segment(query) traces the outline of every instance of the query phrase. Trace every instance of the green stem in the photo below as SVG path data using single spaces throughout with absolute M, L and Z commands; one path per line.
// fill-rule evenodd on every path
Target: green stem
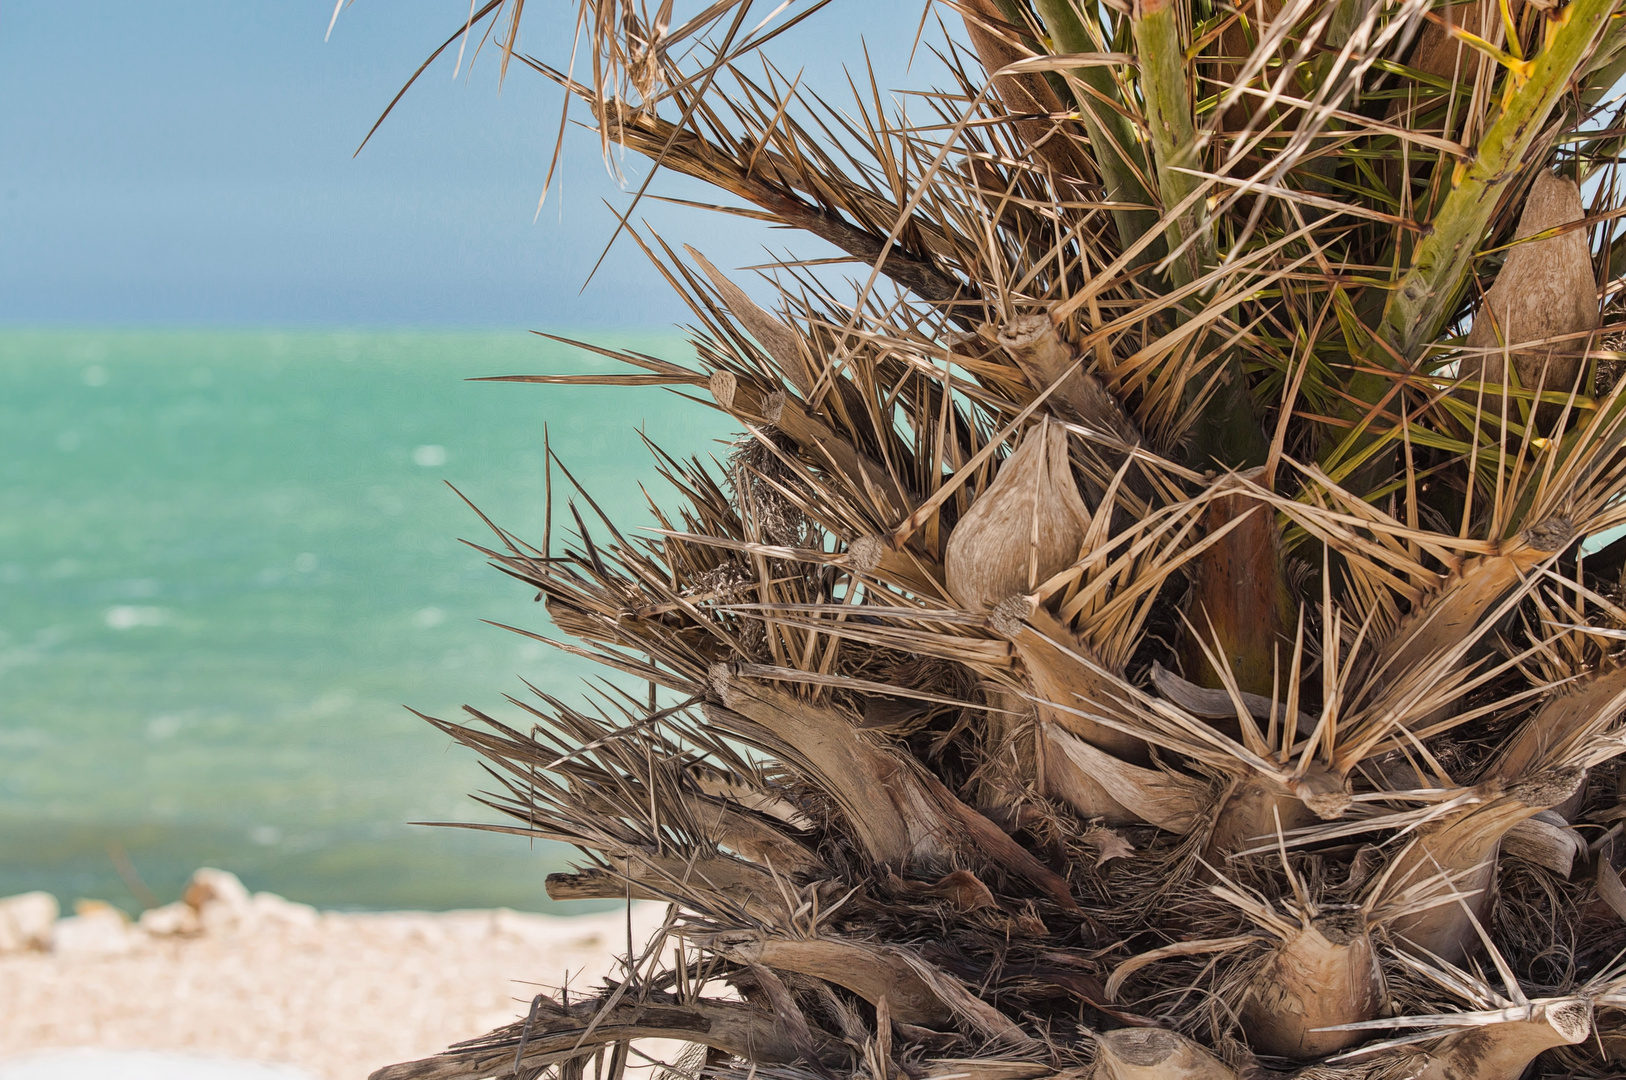
M 1559 28 L 1534 64 L 1527 80 L 1508 95 L 1503 112 L 1487 130 L 1472 161 L 1461 172 L 1413 256 L 1412 264 L 1388 298 L 1380 334 L 1400 355 L 1410 359 L 1437 336 L 1454 309 L 1471 269 L 1474 253 L 1499 202 L 1510 184 L 1515 183 L 1524 157 L 1581 64 L 1585 61 L 1619 0 L 1573 0 L 1561 14 Z
M 1176 286 L 1187 285 L 1218 263 L 1213 228 L 1205 203 L 1200 200 L 1171 221 L 1166 212 L 1197 191 L 1204 181 L 1186 171 L 1200 164 L 1185 57 L 1174 0 L 1138 0 L 1131 22 L 1159 191 L 1165 212 L 1166 239 L 1171 251 L 1185 248 L 1170 266 L 1169 277 Z M 1241 468 L 1263 464 L 1269 448 L 1255 413 L 1240 352 L 1232 349 L 1223 360 L 1219 385 L 1196 422 L 1186 457 L 1194 467 L 1206 469 L 1214 467 Z M 1187 385 L 1188 399 L 1201 392 L 1200 385 Z
M 1132 22 L 1151 144 L 1155 155 L 1158 187 L 1165 209 L 1178 205 L 1201 185 L 1202 181 L 1184 170 L 1199 165 L 1190 91 L 1176 8 L 1170 0 L 1138 0 Z M 1200 201 L 1167 225 L 1166 237 L 1171 251 L 1186 245 L 1184 253 L 1170 268 L 1170 277 L 1177 286 L 1188 285 L 1216 262 L 1215 244 L 1206 208 Z
M 1118 86 L 1107 68 L 1092 65 L 1067 70 L 1068 79 L 1087 88 L 1074 94 L 1109 201 L 1150 207 L 1156 204 L 1142 180 L 1145 160 L 1131 123 L 1122 111 L 1107 103 L 1122 101 Z M 1055 52 L 1062 54 L 1080 54 L 1100 51 L 1069 0 L 1036 0 L 1036 7 Z M 1156 226 L 1157 214 L 1152 209 L 1132 210 L 1124 209 L 1112 211 L 1122 247 L 1128 247 Z M 1147 249 L 1136 262 L 1137 266 L 1162 255 Z
M 1436 339 L 1454 310 L 1472 271 L 1474 254 L 1502 197 L 1519 176 L 1521 166 L 1556 105 L 1591 54 L 1619 0 L 1573 0 L 1561 14 L 1546 48 L 1533 62 L 1525 81 L 1507 93 L 1502 112 L 1485 132 L 1471 162 L 1458 168 L 1452 188 L 1444 197 L 1412 255 L 1411 265 L 1388 295 L 1379 327 L 1362 357 L 1368 370 L 1352 374 L 1347 387 L 1352 401 L 1339 411 L 1347 418 L 1359 421 L 1365 414 L 1355 402 L 1376 405 L 1394 385 L 1384 370 L 1395 367 L 1395 356 L 1414 361 L 1425 346 Z M 1351 484 L 1359 490 L 1382 474 L 1384 458 L 1379 454 Z M 1374 436 L 1364 435 L 1343 450 L 1357 456 Z M 1328 453 L 1337 453 L 1339 439 L 1328 444 Z

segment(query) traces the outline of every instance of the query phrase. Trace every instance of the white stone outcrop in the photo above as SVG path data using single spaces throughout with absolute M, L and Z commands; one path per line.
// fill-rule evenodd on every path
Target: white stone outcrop
M 138 921 L 138 928 L 150 936 L 159 937 L 192 936 L 203 932 L 203 926 L 197 910 L 185 902 L 176 902 L 144 911 Z
M 99 902 L 83 902 L 78 907 L 76 915 L 58 920 L 54 926 L 52 938 L 52 951 L 60 955 L 85 956 L 107 956 L 122 955 L 133 951 L 140 941 L 123 913 L 110 905 Z
M 183 893 L 184 902 L 199 912 L 210 906 L 223 905 L 228 908 L 241 910 L 247 907 L 251 900 L 250 893 L 235 874 L 218 869 L 205 867 L 194 872 Z
M 202 930 L 207 933 L 227 933 L 235 931 L 254 920 L 253 898 L 241 881 L 232 873 L 212 868 L 201 868 L 193 874 L 183 894 L 184 902 L 197 912 Z
M 58 902 L 51 893 L 36 891 L 0 899 L 0 954 L 28 950 L 42 950 L 50 947 L 53 929 L 60 914 Z
M 276 894 L 265 892 L 258 892 L 253 895 L 246 911 L 246 917 L 257 925 L 269 924 L 292 928 L 313 929 L 320 925 L 321 915 L 313 906 L 288 900 Z
M 50 893 L 36 892 L 0 899 L 0 954 L 30 950 L 49 951 L 78 956 L 121 956 L 153 940 L 255 932 L 265 930 L 310 934 L 321 928 L 322 916 L 315 908 L 266 892 L 251 894 L 235 875 L 218 869 L 202 868 L 187 882 L 183 900 L 145 910 L 133 926 L 123 912 L 102 901 L 79 901 L 75 915 L 61 919 L 58 902 Z

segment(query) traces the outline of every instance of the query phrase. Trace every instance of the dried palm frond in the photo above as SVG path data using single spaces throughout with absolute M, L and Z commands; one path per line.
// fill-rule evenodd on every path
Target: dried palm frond
M 578 487 L 555 531 L 551 486 L 538 548 L 492 525 L 491 562 L 538 593 L 557 633 L 527 632 L 617 673 L 588 707 L 549 687 L 511 701 L 524 726 L 471 710 L 467 722 L 431 721 L 487 759 L 501 830 L 575 845 L 581 865 L 548 881 L 554 898 L 661 899 L 673 911 L 655 943 L 590 998 L 539 998 L 527 1019 L 432 1059 L 383 1069 L 382 1078 L 622 1074 L 634 1041 L 662 1037 L 705 1049 L 666 1066 L 687 1079 L 1166 1077 L 1222 1078 L 1293 1068 L 1301 1078 L 1608 1076 L 1626 1041 L 1626 891 L 1612 856 L 1626 816 L 1621 548 L 1593 552 L 1626 523 L 1626 390 L 1618 375 L 1626 196 L 1620 180 L 1626 28 L 1619 0 L 1338 1 L 945 0 L 937 6 L 939 89 L 885 98 L 874 73 L 838 108 L 765 57 L 815 13 L 726 0 L 693 11 L 581 0 L 582 54 L 522 47 L 520 0 L 494 0 L 465 20 L 558 89 L 610 149 L 651 162 L 617 229 L 690 306 L 692 358 L 585 348 L 625 363 L 625 373 L 510 376 L 517 382 L 664 386 L 731 419 L 740 437 L 722 462 L 652 454 L 677 499 L 650 502 L 653 529 L 630 534 Z M 834 247 L 855 278 L 838 285 L 828 259 L 774 262 L 751 292 L 701 254 L 631 225 L 634 206 L 669 170 L 712 186 L 724 212 L 807 232 Z

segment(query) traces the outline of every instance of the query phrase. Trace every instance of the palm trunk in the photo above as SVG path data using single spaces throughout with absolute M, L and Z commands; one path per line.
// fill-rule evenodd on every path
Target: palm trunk
M 1215 497 L 1206 511 L 1204 525 L 1210 535 L 1239 522 L 1201 555 L 1194 574 L 1196 581 L 1187 616 L 1190 623 L 1182 650 L 1185 670 L 1194 683 L 1213 688 L 1225 685 L 1199 639 L 1222 658 L 1236 686 L 1245 692 L 1266 696 L 1282 689 L 1276 685 L 1277 664 L 1292 648 L 1285 609 L 1287 591 L 1282 578 L 1284 563 L 1280 548 L 1280 537 L 1271 507 L 1240 490 Z M 1257 481 L 1263 474 L 1262 466 L 1239 474 L 1244 478 Z

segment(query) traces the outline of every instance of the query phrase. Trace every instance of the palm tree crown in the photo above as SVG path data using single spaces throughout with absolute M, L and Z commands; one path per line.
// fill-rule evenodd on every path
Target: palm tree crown
M 594 996 L 538 996 L 523 1020 L 440 1056 L 380 1070 L 375 1079 L 621 1075 L 642 1038 L 677 1039 L 697 1049 L 666 1068 L 685 1077 L 1030 1080 L 1087 1068 L 1097 1077 L 1455 1077 L 1612 1076 L 1626 1043 L 1626 888 L 1613 861 L 1622 810 L 1623 600 L 1626 407 L 1614 347 L 1622 121 L 1614 86 L 1626 69 L 1620 0 L 943 0 L 932 9 L 943 88 L 887 101 L 874 79 L 838 108 L 774 67 L 759 50 L 820 11 L 725 0 L 687 12 L 617 0 L 581 0 L 581 50 L 520 48 L 521 0 L 490 0 L 447 41 L 493 33 L 502 55 L 555 82 L 604 143 L 718 188 L 718 210 L 809 232 L 853 270 L 839 287 L 818 258 L 771 267 L 766 308 L 696 250 L 622 223 L 694 313 L 689 361 L 607 350 L 627 373 L 515 380 L 664 386 L 731 417 L 741 435 L 724 462 L 653 458 L 682 501 L 649 538 L 627 536 L 578 488 L 565 527 L 531 544 L 493 525 L 492 562 L 539 591 L 564 647 L 650 688 L 575 705 L 543 687 L 517 727 L 471 709 L 466 722 L 430 721 L 489 760 L 509 831 L 576 845 L 581 865 L 549 880 L 554 898 L 647 898 L 672 904 L 663 930 Z

